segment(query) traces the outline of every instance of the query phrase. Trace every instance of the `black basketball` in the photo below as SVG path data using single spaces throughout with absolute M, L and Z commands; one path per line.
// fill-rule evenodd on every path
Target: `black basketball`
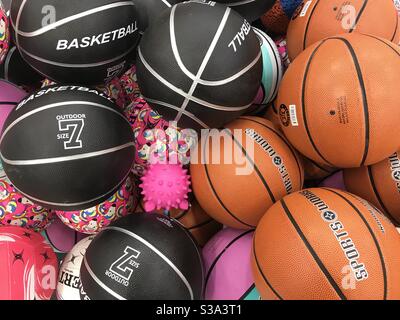
M 41 75 L 29 65 L 25 61 L 21 56 L 16 46 L 10 47 L 10 49 L 5 58 L 4 63 L 0 65 L 0 77 L 20 86 L 34 87 L 39 88 L 44 77 Z
M 144 97 L 151 106 L 162 114 L 167 120 L 176 121 L 181 128 L 218 128 L 231 121 L 246 112 L 251 106 L 260 86 L 262 71 L 262 62 L 259 42 L 250 25 L 239 14 L 227 7 L 213 2 L 185 2 L 174 6 L 162 14 L 145 32 L 138 50 L 137 69 L 138 84 Z
M 200 252 L 193 238 L 178 222 L 163 215 L 144 213 L 134 213 L 119 219 L 101 231 L 94 239 L 87 250 L 80 270 L 81 286 L 81 298 L 94 300 L 105 299 L 132 300 L 196 300 L 202 298 L 204 276 Z
M 134 161 L 134 144 L 131 126 L 121 111 L 103 94 L 90 88 L 75 86 L 56 86 L 42 89 L 25 99 L 11 112 L 4 125 L 0 143 L 1 158 L 6 175 L 19 191 L 34 202 L 50 208 L 67 211 L 85 209 L 100 203 L 116 192 L 129 173 Z
M 151 23 L 165 10 L 172 7 L 175 4 L 182 2 L 184 0 L 132 0 L 138 8 L 138 12 L 139 30 L 144 32 Z
M 225 4 L 235 10 L 239 13 L 250 22 L 253 22 L 259 18 L 265 13 L 274 5 L 277 0 L 223 0 L 215 0 L 216 2 Z
M 76 0 L 13 0 L 11 10 L 11 20 L 15 34 L 15 41 L 24 59 L 33 67 L 46 77 L 59 83 L 76 83 L 88 85 L 92 85 L 104 83 L 121 74 L 128 65 L 127 59 L 136 47 L 140 37 L 138 29 L 137 16 L 137 8 L 132 1 L 104 0 L 92 0 L 88 1 Z

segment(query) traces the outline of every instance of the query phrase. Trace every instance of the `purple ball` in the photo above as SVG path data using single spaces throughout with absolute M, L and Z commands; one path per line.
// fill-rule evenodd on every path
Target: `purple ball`
M 260 299 L 259 294 L 255 288 L 251 268 L 251 250 L 254 231 L 250 230 L 245 231 L 228 228 L 225 228 L 215 235 L 204 247 L 202 252 L 206 272 L 205 295 L 205 300 L 255 300 Z
M 4 80 L 0 80 L 0 132 L 1 132 L 3 125 L 9 114 L 12 110 L 27 94 L 26 92 L 15 85 L 9 82 Z
M 333 188 L 341 190 L 346 191 L 346 189 L 344 183 L 343 175 L 343 171 L 339 171 L 334 174 L 328 177 L 322 181 L 319 185 L 319 187 L 324 187 Z

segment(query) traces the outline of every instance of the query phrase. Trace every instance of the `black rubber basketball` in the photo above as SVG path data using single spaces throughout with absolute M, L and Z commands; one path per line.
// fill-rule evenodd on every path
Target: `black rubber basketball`
M 67 211 L 85 209 L 100 203 L 114 193 L 124 181 L 133 165 L 134 155 L 133 133 L 129 123 L 121 111 L 104 94 L 92 89 L 76 86 L 56 86 L 42 89 L 25 99 L 11 112 L 4 125 L 0 143 L 1 158 L 6 175 L 19 191 L 34 202 L 50 208 Z
M 81 285 L 81 298 L 96 300 L 110 299 L 127 300 L 197 300 L 202 298 L 204 281 L 203 267 L 200 253 L 194 240 L 188 232 L 177 222 L 163 215 L 143 213 L 134 213 L 119 219 L 101 231 L 94 239 L 87 250 L 80 271 Z
M 148 103 L 168 120 L 177 122 L 181 128 L 218 128 L 245 113 L 250 108 L 259 89 L 262 72 L 262 62 L 259 42 L 249 23 L 232 9 L 214 2 L 185 2 L 174 6 L 164 13 L 145 31 L 138 50 L 137 73 L 138 81 L 141 91 Z
M 44 77 L 41 75 L 29 65 L 25 61 L 21 56 L 16 46 L 12 46 L 6 56 L 4 63 L 0 65 L 0 77 L 20 86 L 34 87 L 39 88 Z
M 132 0 L 138 8 L 138 12 L 139 30 L 141 31 L 145 31 L 149 25 L 153 23 L 160 14 L 165 10 L 172 7 L 175 4 L 182 2 L 184 0 Z
M 132 1 L 104 0 L 92 0 L 88 1 L 76 0 L 13 0 L 11 11 L 11 20 L 15 34 L 15 41 L 24 59 L 33 67 L 46 77 L 60 83 L 76 83 L 88 85 L 92 85 L 104 83 L 121 74 L 128 65 L 127 59 L 136 47 L 140 37 L 138 29 L 137 16 L 137 8 Z
M 265 13 L 274 5 L 277 0 L 216 0 L 216 2 L 225 4 L 235 10 L 239 13 L 251 23 L 259 18 Z

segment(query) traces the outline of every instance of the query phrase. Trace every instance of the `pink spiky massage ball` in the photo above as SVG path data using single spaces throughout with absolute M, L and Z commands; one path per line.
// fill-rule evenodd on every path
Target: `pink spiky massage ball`
M 185 210 L 189 209 L 188 194 L 191 191 L 190 186 L 190 177 L 185 169 L 179 164 L 171 164 L 157 163 L 149 166 L 149 167 L 145 174 L 141 179 L 143 183 L 139 186 L 142 188 L 142 195 L 144 195 L 144 208 L 146 212 L 163 209 L 169 210 L 173 208 Z

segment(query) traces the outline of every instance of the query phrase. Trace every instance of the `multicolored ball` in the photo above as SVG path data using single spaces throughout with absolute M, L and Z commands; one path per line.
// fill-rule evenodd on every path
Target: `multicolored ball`
M 125 113 L 132 126 L 136 143 L 136 150 L 134 172 L 137 176 L 142 176 L 144 172 L 150 163 L 161 162 L 165 162 L 187 164 L 190 158 L 190 149 L 195 142 L 194 136 L 187 130 L 183 131 L 171 123 L 166 122 L 156 111 L 152 110 L 143 98 L 137 98 L 132 104 L 125 108 Z
M 0 224 L 3 225 L 19 226 L 27 229 L 31 229 L 38 232 L 48 227 L 55 217 L 53 211 L 38 205 L 33 204 L 33 203 L 18 192 L 6 177 L 1 179 L 0 180 Z
M 9 48 L 9 42 L 10 38 L 9 31 L 9 21 L 5 11 L 4 10 L 0 4 L 0 64 L 3 63 Z
M 133 177 L 130 176 L 116 193 L 107 200 L 96 206 L 84 210 L 76 211 L 55 211 L 58 216 L 66 225 L 75 230 L 87 234 L 95 234 L 115 220 L 130 213 L 134 212 L 137 204 L 136 190 Z

